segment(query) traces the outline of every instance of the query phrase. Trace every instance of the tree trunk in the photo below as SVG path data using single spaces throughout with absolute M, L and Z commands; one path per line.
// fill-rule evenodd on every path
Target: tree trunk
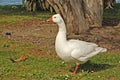
M 32 4 L 31 0 L 26 0 L 26 9 L 27 11 L 31 11 L 32 9 L 31 4 L 32 6 Z
M 24 5 L 25 0 L 22 0 L 22 7 L 25 7 L 25 3 Z
M 38 0 L 26 0 L 26 10 L 29 11 L 36 11 L 37 5 Z
M 52 13 L 54 11 L 52 5 L 51 7 L 47 0 L 38 0 L 40 7 L 40 8 L 44 10 L 48 10 Z
M 94 27 L 92 26 L 100 27 L 102 24 L 102 20 L 103 8 L 103 4 L 102 0 L 47 0 L 50 5 L 54 8 L 55 12 L 61 14 L 63 18 L 65 21 L 67 27 L 68 33 L 73 33 L 78 34 L 85 31 L 89 29 L 89 27 Z
M 36 4 L 37 4 L 37 0 L 33 0 L 32 3 L 33 3 L 32 5 L 32 9 L 35 13 L 37 7 Z

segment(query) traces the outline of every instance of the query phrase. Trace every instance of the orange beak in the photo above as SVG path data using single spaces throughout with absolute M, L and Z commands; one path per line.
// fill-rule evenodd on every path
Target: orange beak
M 53 22 L 52 17 L 48 19 L 47 22 Z

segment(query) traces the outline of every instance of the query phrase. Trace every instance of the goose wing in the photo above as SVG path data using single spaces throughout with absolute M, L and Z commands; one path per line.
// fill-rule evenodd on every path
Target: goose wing
M 99 53 L 102 48 L 98 47 L 98 45 L 94 43 L 91 43 L 83 41 L 75 40 L 71 40 L 70 42 L 72 46 L 73 44 L 73 48 L 71 52 L 71 57 L 73 57 L 73 58 L 81 61 L 85 61 L 89 58 L 90 58 L 95 55 Z

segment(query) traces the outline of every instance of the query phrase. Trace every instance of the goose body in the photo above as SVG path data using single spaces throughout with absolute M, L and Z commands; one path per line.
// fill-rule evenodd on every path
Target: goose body
M 55 45 L 55 49 L 58 56 L 63 60 L 67 62 L 74 62 L 76 63 L 76 67 L 73 73 L 76 73 L 78 68 L 78 65 L 87 61 L 92 57 L 98 54 L 98 53 L 107 51 L 107 49 L 105 48 L 99 47 L 97 44 L 89 42 L 78 40 L 73 39 L 69 40 L 67 40 L 66 33 L 66 27 L 64 21 L 60 15 L 61 14 L 56 14 L 52 16 L 52 17 L 47 20 L 47 21 L 52 22 L 54 22 L 58 24 L 59 29 L 58 33 L 56 37 Z

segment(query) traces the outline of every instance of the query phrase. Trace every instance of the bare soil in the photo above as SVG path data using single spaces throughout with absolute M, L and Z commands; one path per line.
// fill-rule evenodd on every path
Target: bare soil
M 58 29 L 57 30 L 57 25 L 52 23 L 53 24 L 37 19 L 32 20 L 26 21 L 22 23 L 18 23 L 18 24 L 14 26 L 9 26 L 11 25 L 4 24 L 4 28 L 0 29 L 0 35 L 5 36 L 3 37 L 8 37 L 10 40 L 18 42 L 24 42 L 36 44 L 38 47 L 39 48 L 45 48 L 49 47 L 50 48 L 54 48 L 55 37 L 56 37 Z M 103 47 L 107 48 L 109 52 L 120 52 L 120 19 L 108 19 L 103 21 L 103 27 L 98 27 L 100 28 L 96 27 L 91 28 L 86 32 L 82 33 L 79 35 L 72 35 L 68 36 L 68 39 L 72 38 L 96 43 Z M 5 34 L 8 32 L 12 33 L 11 34 L 10 36 Z

